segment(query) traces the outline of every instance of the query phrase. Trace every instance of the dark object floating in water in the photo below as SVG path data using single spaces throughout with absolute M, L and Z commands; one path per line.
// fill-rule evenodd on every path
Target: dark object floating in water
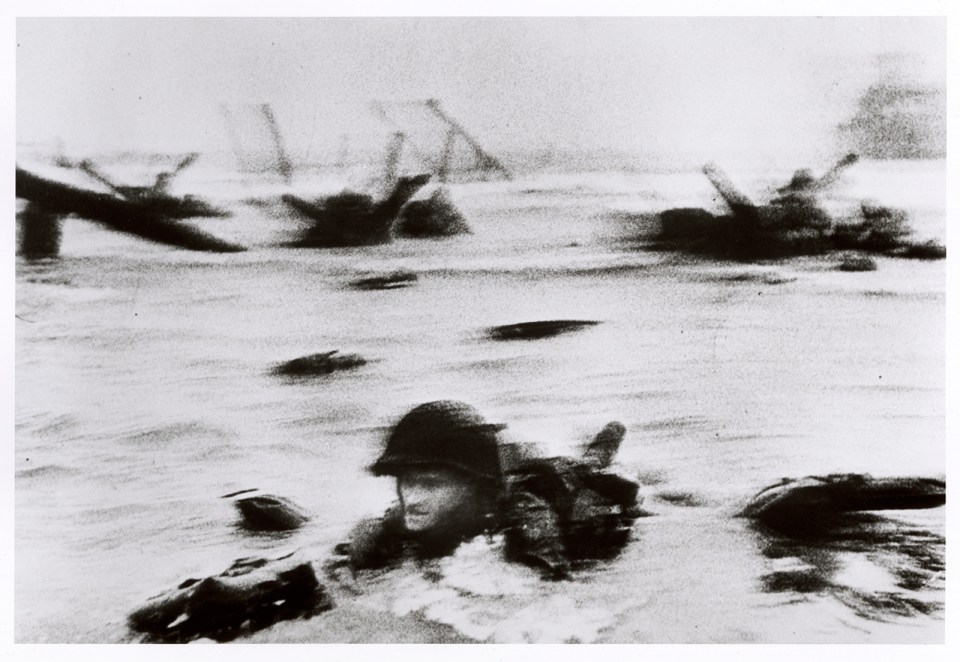
M 602 322 L 587 320 L 552 320 L 528 322 L 499 326 L 488 329 L 489 336 L 496 340 L 520 340 L 545 338 L 568 332 L 575 331 L 585 327 L 597 325 Z
M 353 288 L 364 290 L 380 290 L 401 288 L 410 286 L 417 282 L 418 278 L 415 273 L 407 271 L 398 271 L 387 275 L 365 278 L 354 281 L 351 284 Z
M 156 596 L 128 616 L 128 624 L 132 630 L 143 634 L 148 642 L 169 643 L 182 643 L 201 638 L 208 638 L 220 642 L 230 641 L 240 635 L 262 629 L 282 620 L 310 617 L 333 608 L 333 603 L 309 563 L 296 563 L 291 561 L 249 558 L 236 561 L 224 573 L 202 579 L 187 579 L 175 589 Z
M 338 349 L 324 353 L 319 353 L 297 358 L 274 367 L 273 373 L 278 375 L 295 376 L 311 376 L 328 374 L 336 371 L 352 369 L 366 364 L 367 360 L 357 354 L 339 354 Z
M 37 176 L 18 167 L 16 171 L 16 196 L 38 206 L 45 214 L 72 215 L 101 223 L 115 230 L 158 242 L 191 250 L 218 252 L 238 252 L 246 249 L 208 234 L 196 228 L 173 219 L 149 205 L 124 199 L 115 195 L 85 190 Z
M 437 188 L 427 199 L 410 201 L 400 212 L 395 229 L 396 235 L 415 238 L 446 237 L 471 233 L 470 228 L 461 212 L 454 205 L 446 188 Z
M 285 498 L 267 494 L 257 494 L 236 499 L 234 503 L 241 515 L 243 528 L 253 531 L 288 531 L 297 529 L 310 520 L 309 516 L 297 505 Z M 249 493 L 248 489 L 230 496 Z
M 837 267 L 837 270 L 851 272 L 863 272 L 874 271 L 878 268 L 875 260 L 867 256 L 858 255 L 858 256 L 846 256 Z
M 424 174 L 399 178 L 390 195 L 376 203 L 371 196 L 354 192 L 345 192 L 313 202 L 288 194 L 281 197 L 286 204 L 313 221 L 312 225 L 301 233 L 300 237 L 292 243 L 292 247 L 317 248 L 373 245 L 388 243 L 392 240 L 392 230 L 400 211 L 413 195 L 429 181 L 431 175 Z
M 796 277 L 785 276 L 775 272 L 770 272 L 756 273 L 745 272 L 735 274 L 718 276 L 718 280 L 725 282 L 756 282 L 771 285 L 778 285 L 790 283 L 795 281 Z
M 656 494 L 656 498 L 674 505 L 684 507 L 700 507 L 705 504 L 704 500 L 699 496 L 691 492 L 683 491 L 668 490 L 662 491 Z
M 848 512 L 931 508 L 943 505 L 946 499 L 945 481 L 930 478 L 908 477 L 877 479 L 865 474 L 832 474 L 824 476 L 810 476 L 799 479 L 785 479 L 759 492 L 741 512 L 740 516 L 754 519 L 781 531 L 802 530 L 816 527 L 821 519 Z

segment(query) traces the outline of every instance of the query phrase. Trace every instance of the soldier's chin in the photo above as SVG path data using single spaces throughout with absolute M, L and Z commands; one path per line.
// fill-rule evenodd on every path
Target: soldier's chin
M 433 518 L 425 515 L 407 515 L 404 519 L 404 525 L 408 532 L 419 533 L 427 531 L 433 528 Z

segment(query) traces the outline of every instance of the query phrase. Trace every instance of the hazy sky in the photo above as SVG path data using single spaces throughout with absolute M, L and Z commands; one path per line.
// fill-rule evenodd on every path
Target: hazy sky
M 271 102 L 291 150 L 324 149 L 342 133 L 380 127 L 367 108 L 370 99 L 437 99 L 491 150 L 513 147 L 606 147 L 691 154 L 698 159 L 740 150 L 805 152 L 823 148 L 834 126 L 848 117 L 858 92 L 877 77 L 876 55 L 886 52 L 912 52 L 910 76 L 943 84 L 946 77 L 946 20 L 939 18 L 431 18 L 309 19 L 21 18 L 17 20 L 17 142 L 64 142 L 69 153 L 112 148 L 227 149 L 227 134 L 218 106 L 225 102 Z

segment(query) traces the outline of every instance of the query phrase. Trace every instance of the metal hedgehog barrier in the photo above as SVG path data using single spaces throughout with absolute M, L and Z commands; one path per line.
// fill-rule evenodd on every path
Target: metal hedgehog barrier
M 28 201 L 28 206 L 21 215 L 21 253 L 27 255 L 43 252 L 55 255 L 59 250 L 59 223 L 64 216 L 73 215 L 102 224 L 114 230 L 164 244 L 192 250 L 225 253 L 246 251 L 245 247 L 223 240 L 182 222 L 173 219 L 147 204 L 124 199 L 111 194 L 88 191 L 41 177 L 16 167 L 16 197 Z

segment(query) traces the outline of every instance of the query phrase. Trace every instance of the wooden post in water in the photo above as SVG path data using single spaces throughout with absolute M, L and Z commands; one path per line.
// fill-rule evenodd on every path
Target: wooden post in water
M 18 254 L 28 258 L 58 257 L 60 248 L 62 234 L 61 229 L 62 215 L 48 211 L 38 204 L 34 203 L 28 203 L 18 216 Z

